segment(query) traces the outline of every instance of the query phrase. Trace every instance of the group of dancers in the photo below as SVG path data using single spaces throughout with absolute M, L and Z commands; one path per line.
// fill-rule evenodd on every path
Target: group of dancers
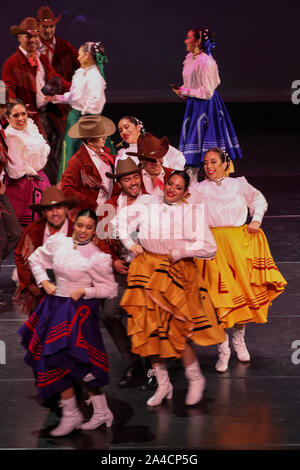
M 168 372 L 168 361 L 181 358 L 188 384 L 185 404 L 192 407 L 201 401 L 206 383 L 193 345 L 216 345 L 218 352 L 216 371 L 221 373 L 227 371 L 231 353 L 228 334 L 232 329 L 232 345 L 240 362 L 250 362 L 250 354 L 245 343 L 245 325 L 250 322 L 265 323 L 271 301 L 284 291 L 286 284 L 273 259 L 261 223 L 268 206 L 264 196 L 243 177 L 231 178 L 232 160 L 241 157 L 239 144 L 227 111 L 216 89 L 220 82 L 217 65 L 210 52 L 215 45 L 213 33 L 205 29 L 189 30 L 185 42 L 188 53 L 184 62 L 182 87 L 171 85 L 173 92 L 187 101 L 179 148 L 171 147 L 167 137 L 159 138 L 146 131 L 140 118 L 125 114 L 116 125 L 101 112 L 105 104 L 105 51 L 101 42 L 85 42 L 78 50 L 77 58 L 79 66 L 70 80 L 55 71 L 52 63 L 59 38 L 55 39 L 55 26 L 59 20 L 49 7 L 42 7 L 35 18 L 28 18 L 10 30 L 20 43 L 17 53 L 35 75 L 35 110 L 18 94 L 17 73 L 11 68 L 17 57 L 4 64 L 2 75 L 11 99 L 6 107 L 1 144 L 1 159 L 4 176 L 0 194 L 11 206 L 7 211 L 3 203 L 1 218 L 8 245 L 10 228 L 19 224 L 19 231 L 5 252 L 15 248 L 17 290 L 14 299 L 29 316 L 19 331 L 26 351 L 25 362 L 33 369 L 39 399 L 48 399 L 59 394 L 62 416 L 58 426 L 49 432 L 53 436 L 63 436 L 78 428 L 89 430 L 104 424 L 110 428 L 114 418 L 101 387 L 109 384 L 109 363 L 99 324 L 100 317 L 126 364 L 125 374 L 119 383 L 120 387 L 130 386 L 136 373 L 149 368 L 155 378 L 155 393 L 146 401 L 150 408 L 172 398 L 173 388 Z M 91 419 L 85 422 L 76 400 L 75 387 L 79 382 L 85 385 L 93 411 Z M 69 105 L 68 112 L 60 111 L 60 124 L 65 124 L 65 133 L 60 132 L 55 146 L 47 134 L 50 128 L 49 117 L 57 110 Z M 117 151 L 111 138 L 118 131 L 123 146 Z M 48 27 L 48 39 L 40 40 Z

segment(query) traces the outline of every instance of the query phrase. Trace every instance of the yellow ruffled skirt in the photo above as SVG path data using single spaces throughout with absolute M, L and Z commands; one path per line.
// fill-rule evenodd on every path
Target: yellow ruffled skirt
M 208 287 L 208 292 L 217 311 L 218 317 L 225 328 L 230 328 L 237 323 L 241 324 L 249 322 L 263 323 L 267 322 L 268 309 L 273 299 L 282 293 L 287 283 L 279 271 L 272 257 L 266 237 L 261 229 L 255 234 L 250 234 L 247 230 L 247 225 L 239 227 L 217 227 L 211 229 L 217 244 L 217 254 L 213 260 L 196 260 L 200 275 Z
M 178 358 L 182 356 L 188 339 L 197 344 L 204 346 L 221 343 L 225 340 L 225 334 L 223 328 L 219 322 L 206 288 L 197 272 L 196 264 L 192 259 L 182 260 L 174 264 L 170 263 L 168 256 L 145 252 L 133 260 L 130 265 L 128 275 L 128 287 L 123 296 L 120 304 L 128 313 L 128 333 L 131 337 L 132 351 L 141 356 L 157 355 L 162 358 Z

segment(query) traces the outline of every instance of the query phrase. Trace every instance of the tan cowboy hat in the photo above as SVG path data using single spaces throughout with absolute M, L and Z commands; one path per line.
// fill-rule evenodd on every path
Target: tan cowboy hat
M 113 135 L 116 131 L 116 127 L 114 123 L 108 118 L 103 116 L 95 115 L 84 115 L 69 129 L 68 133 L 69 137 L 74 138 L 94 138 Z
M 129 157 L 125 159 L 119 159 L 116 167 L 115 174 L 112 174 L 108 172 L 105 173 L 108 178 L 113 179 L 115 180 L 128 175 L 135 173 L 139 173 L 141 172 L 141 168 Z
M 66 198 L 63 192 L 59 190 L 56 186 L 50 186 L 45 189 L 42 194 L 41 203 L 39 204 L 33 204 L 28 207 L 35 212 L 40 212 L 46 208 L 60 204 L 64 204 L 70 209 L 74 207 L 78 204 L 78 198 L 74 197 Z
M 60 14 L 55 18 L 54 12 L 53 12 L 49 6 L 41 6 L 37 12 L 37 18 L 38 24 L 43 24 L 52 25 L 57 23 L 61 20 L 62 14 Z
M 38 26 L 36 19 L 32 17 L 25 17 L 27 18 L 23 19 L 19 26 L 15 25 L 14 25 L 10 27 L 10 34 L 15 37 L 19 34 L 35 34 L 39 33 Z
M 155 161 L 164 157 L 168 151 L 169 147 L 168 137 L 163 137 L 159 139 L 153 135 L 148 132 L 144 134 L 140 134 L 137 141 L 137 152 L 126 152 L 127 155 L 136 156 L 141 160 Z

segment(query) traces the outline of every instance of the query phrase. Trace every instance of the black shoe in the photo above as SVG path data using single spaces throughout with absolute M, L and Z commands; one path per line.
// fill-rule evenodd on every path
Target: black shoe
M 143 375 L 144 371 L 144 369 L 143 364 L 141 360 L 136 360 L 132 365 L 127 368 L 124 374 L 124 375 L 118 384 L 119 387 L 124 388 L 137 385 L 138 379 L 141 380 L 141 376 Z

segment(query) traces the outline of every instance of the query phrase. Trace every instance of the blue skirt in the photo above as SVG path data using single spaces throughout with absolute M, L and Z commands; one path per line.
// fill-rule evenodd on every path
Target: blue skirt
M 89 374 L 90 380 L 87 385 L 93 387 L 98 387 L 109 383 L 108 368 L 108 361 L 100 331 L 98 317 L 99 303 L 98 299 L 81 299 L 75 302 L 70 298 L 51 296 L 46 295 L 38 306 L 18 332 L 22 338 L 22 344 L 27 351 L 24 360 L 33 370 L 40 399 L 45 399 L 72 386 L 76 382 L 80 381 Z
M 224 103 L 216 90 L 210 100 L 206 100 L 188 97 L 187 100 L 181 133 L 179 147 L 180 151 L 185 155 L 187 165 L 198 167 L 203 160 L 205 152 L 211 148 L 216 147 L 226 150 L 232 159 L 241 158 L 242 156 L 238 140 L 228 112 Z

